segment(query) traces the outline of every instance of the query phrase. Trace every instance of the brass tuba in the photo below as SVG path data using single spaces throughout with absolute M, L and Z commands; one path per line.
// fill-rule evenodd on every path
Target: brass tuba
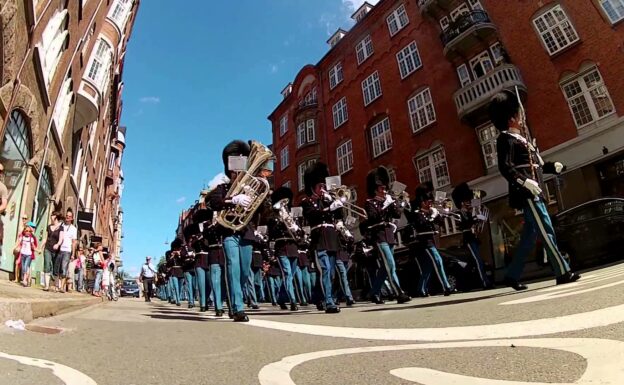
M 221 211 L 217 217 L 216 220 L 220 225 L 234 231 L 240 231 L 248 224 L 257 210 L 266 199 L 270 191 L 270 187 L 268 181 L 259 175 L 265 164 L 274 158 L 273 154 L 266 146 L 254 140 L 251 144 L 250 154 L 247 160 L 247 165 L 246 170 L 239 172 L 226 196 L 226 200 L 240 194 L 245 194 L 251 198 L 251 203 L 247 208 L 237 205 Z

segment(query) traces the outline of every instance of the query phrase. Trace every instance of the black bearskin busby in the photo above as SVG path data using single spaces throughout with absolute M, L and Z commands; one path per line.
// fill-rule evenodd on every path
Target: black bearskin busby
M 465 181 L 454 188 L 451 195 L 456 208 L 461 208 L 463 202 L 468 201 L 472 201 L 476 195 L 480 198 L 484 198 L 487 194 L 481 190 L 475 190 L 471 189 Z M 475 194 L 476 191 L 478 194 Z
M 187 225 L 183 230 L 183 234 L 186 240 L 189 241 L 192 236 L 200 234 L 199 233 L 199 228 L 198 224 L 194 223 Z
M 388 191 L 390 183 L 390 177 L 388 171 L 384 166 L 380 166 L 370 172 L 367 176 L 366 183 L 367 181 L 367 193 L 369 197 L 374 197 L 378 186 L 385 186 Z
M 432 187 L 426 183 L 423 183 L 416 188 L 414 199 L 412 205 L 414 209 L 420 209 L 422 202 L 429 200 L 434 200 L 434 195 Z
M 230 171 L 228 167 L 228 161 L 230 156 L 249 156 L 251 150 L 249 145 L 247 142 L 240 140 L 234 140 L 225 146 L 222 153 L 222 158 L 224 166 L 224 171 L 227 177 L 230 178 Z
M 172 251 L 180 249 L 184 243 L 183 239 L 177 238 L 171 242 L 171 249 Z
M 195 225 L 196 224 L 202 223 L 207 221 L 211 221 L 213 217 L 213 211 L 209 209 L 200 209 L 196 211 L 195 211 L 192 216 L 192 221 Z
M 293 193 L 291 189 L 287 187 L 281 187 L 277 189 L 271 194 L 271 201 L 273 205 L 284 199 L 288 198 L 288 207 L 292 207 L 293 199 Z
M 329 176 L 329 172 L 328 168 L 326 164 L 319 162 L 317 162 L 307 168 L 304 174 L 304 179 L 305 191 L 306 195 L 311 196 L 313 195 L 314 186 L 320 183 L 325 183 L 325 179 Z

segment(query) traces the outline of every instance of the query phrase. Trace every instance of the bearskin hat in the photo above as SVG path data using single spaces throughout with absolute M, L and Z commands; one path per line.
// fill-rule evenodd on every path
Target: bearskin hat
M 171 257 L 171 250 L 167 250 L 165 253 L 165 257 L 166 259 L 170 259 Z
M 385 167 L 381 166 L 368 173 L 366 181 L 367 183 L 367 193 L 369 197 L 374 197 L 376 194 L 376 190 L 378 186 L 384 186 L 389 190 L 390 181 L 390 177 L 388 171 Z
M 192 224 L 186 226 L 183 230 L 183 234 L 185 238 L 187 241 L 194 235 L 200 234 L 199 233 L 199 227 L 196 223 L 192 223 Z
M 433 189 L 429 188 L 433 186 L 431 186 L 426 183 L 423 183 L 416 188 L 414 199 L 412 205 L 414 209 L 419 209 L 422 203 L 423 202 L 429 200 L 434 200 Z
M 288 198 L 288 206 L 291 207 L 292 205 L 293 197 L 293 193 L 291 189 L 287 187 L 281 187 L 277 189 L 271 194 L 271 200 L 272 204 L 275 204 L 281 200 L 284 199 Z
M 317 162 L 307 168 L 304 174 L 304 178 L 305 192 L 307 196 L 312 196 L 314 186 L 320 183 L 325 183 L 325 179 L 329 176 L 329 172 L 328 168 L 326 164 L 319 162 Z
M 197 210 L 193 213 L 192 218 L 192 222 L 196 224 L 202 223 L 207 221 L 211 221 L 213 217 L 213 211 L 209 209 L 205 209 L 203 208 L 198 210 Z
M 171 250 L 173 250 L 180 249 L 184 243 L 183 239 L 177 238 L 171 242 Z
M 229 177 L 230 171 L 228 168 L 228 161 L 230 156 L 249 156 L 251 150 L 249 145 L 247 142 L 240 140 L 234 140 L 225 146 L 222 153 L 222 159 L 223 161 L 225 174 Z
M 473 199 L 473 192 L 465 181 L 454 188 L 451 195 L 453 202 L 457 208 L 461 208 L 462 202 L 469 201 Z

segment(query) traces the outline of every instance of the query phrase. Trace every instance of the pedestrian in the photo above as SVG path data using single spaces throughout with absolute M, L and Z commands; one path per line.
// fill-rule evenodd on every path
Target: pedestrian
M 33 222 L 28 222 L 18 238 L 16 245 L 15 250 L 19 255 L 21 270 L 21 275 L 20 279 L 23 286 L 26 287 L 30 285 L 30 266 L 32 261 L 35 257 L 35 251 L 37 247 L 37 240 L 33 233 L 36 227 Z
M 93 267 L 95 274 L 94 287 L 93 285 L 92 295 L 99 297 L 101 296 L 102 285 L 103 271 L 105 264 L 103 252 L 103 246 L 100 244 L 96 244 L 95 249 L 92 255 L 93 259 Z
M 84 285 L 86 256 L 85 255 L 83 246 L 78 246 L 78 257 L 76 262 L 75 277 L 75 282 L 76 288 L 78 292 L 84 292 Z
M 52 272 L 55 261 L 63 239 L 63 230 L 62 226 L 63 216 L 60 212 L 56 211 L 52 213 L 50 220 L 51 223 L 47 226 L 46 239 L 44 243 L 44 264 L 43 268 L 44 272 L 44 291 L 49 291 Z
M 510 91 L 503 91 L 492 98 L 489 107 L 490 119 L 500 133 L 497 139 L 497 153 L 499 170 L 508 183 L 509 193 L 509 201 L 511 208 L 523 211 L 524 223 L 520 240 L 511 263 L 506 271 L 505 284 L 517 290 L 525 290 L 527 286 L 520 282 L 526 258 L 534 247 L 538 238 L 543 242 L 550 262 L 556 276 L 556 285 L 574 282 L 581 276 L 572 272 L 566 260 L 558 248 L 554 230 L 544 201 L 543 188 L 543 173 L 560 174 L 565 168 L 561 162 L 545 162 L 540 155 L 535 140 L 531 141 L 526 124 L 524 112 L 517 96 Z
M 143 287 L 145 294 L 145 302 L 151 302 L 151 298 L 153 297 L 152 286 L 155 277 L 157 273 L 154 267 L 151 262 L 153 257 L 147 255 L 146 261 L 141 267 L 141 271 L 139 277 L 140 277 L 140 281 L 143 285 Z
M 57 286 L 60 292 L 64 293 L 66 287 L 70 260 L 71 256 L 75 254 L 77 243 L 77 229 L 73 224 L 74 217 L 72 210 L 67 210 L 62 228 L 63 228 L 62 241 L 55 265 L 55 272 L 60 279 L 57 282 Z
M 389 194 L 390 175 L 385 167 L 379 167 L 367 174 L 367 192 L 369 197 L 366 201 L 365 208 L 367 213 L 366 228 L 369 233 L 373 245 L 376 246 L 377 256 L 381 262 L 380 267 L 377 271 L 371 291 L 372 301 L 377 304 L 383 303 L 381 292 L 384 283 L 387 277 L 393 292 L 399 304 L 408 302 L 412 299 L 402 290 L 396 271 L 396 264 L 394 256 L 394 249 L 396 242 L 395 232 L 397 227 L 392 221 L 401 217 L 402 208 Z

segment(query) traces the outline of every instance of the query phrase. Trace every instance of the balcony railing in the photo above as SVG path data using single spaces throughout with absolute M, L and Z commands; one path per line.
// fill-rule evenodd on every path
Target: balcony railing
M 317 98 L 311 98 L 313 99 L 306 100 L 302 100 L 299 102 L 298 109 L 300 110 L 308 108 L 315 107 L 318 105 L 318 101 Z
M 460 119 L 488 104 L 490 99 L 497 93 L 503 90 L 513 88 L 517 86 L 524 91 L 526 91 L 526 87 L 522 79 L 519 69 L 515 66 L 511 64 L 504 64 L 495 68 L 489 73 L 483 77 L 467 85 L 456 92 L 454 98 L 458 113 Z
M 440 35 L 443 45 L 446 46 L 455 39 L 472 27 L 475 27 L 482 24 L 491 24 L 490 18 L 485 11 L 479 10 L 473 10 L 461 16 L 451 23 Z

